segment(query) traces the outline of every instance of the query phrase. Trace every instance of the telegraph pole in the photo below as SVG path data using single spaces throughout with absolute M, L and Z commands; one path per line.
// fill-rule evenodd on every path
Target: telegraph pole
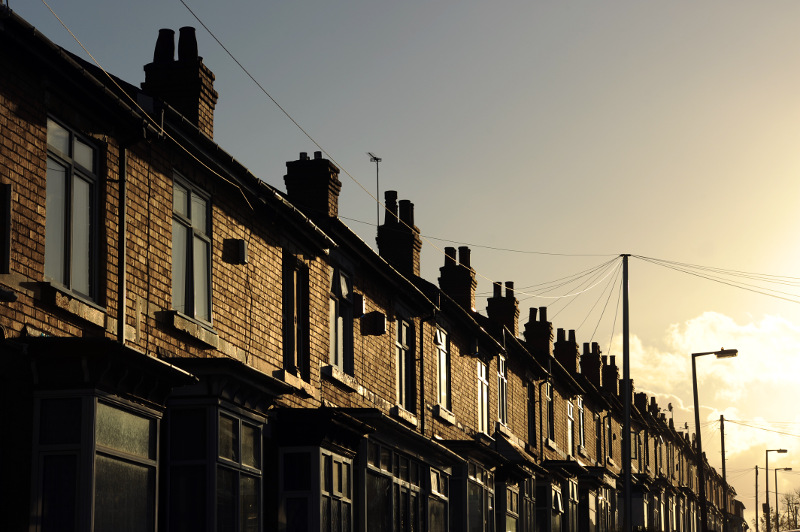
M 724 493 L 723 496 L 723 531 L 727 532 L 728 528 L 728 485 L 726 477 L 725 439 L 724 426 L 724 416 L 720 414 L 721 447 L 722 461 L 722 472 Z
M 629 327 L 629 311 L 628 264 L 629 254 L 623 254 L 623 374 L 624 408 L 622 443 L 622 454 L 624 477 L 623 489 L 624 493 L 623 532 L 631 532 L 632 528 L 631 457 L 631 393 L 630 370 Z

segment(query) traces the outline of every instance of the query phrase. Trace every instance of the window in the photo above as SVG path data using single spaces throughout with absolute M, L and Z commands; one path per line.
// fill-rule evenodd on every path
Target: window
M 567 405 L 567 453 L 570 455 L 574 455 L 574 431 L 575 427 L 574 416 L 574 406 L 572 402 L 568 400 Z
M 494 532 L 495 528 L 494 501 L 494 477 L 492 473 L 479 465 L 469 461 L 468 466 L 468 494 L 467 508 L 469 523 L 468 521 L 468 532 Z
M 402 319 L 397 319 L 396 326 L 395 350 L 397 395 L 397 404 L 409 412 L 415 412 L 415 371 L 414 358 L 412 346 L 413 342 L 413 335 L 411 325 L 406 321 Z
M 96 251 L 98 226 L 97 221 L 98 150 L 85 138 L 52 119 L 47 119 L 47 136 L 48 148 L 46 182 L 45 277 L 66 288 L 90 299 L 96 299 L 98 292 L 96 285 L 98 260 Z
M 207 322 L 211 322 L 211 226 L 210 205 L 208 199 L 195 190 L 178 181 L 177 176 L 173 183 L 172 285 L 173 308 L 182 314 Z
M 310 381 L 309 338 L 308 270 L 304 263 L 295 257 L 284 257 L 283 272 L 283 331 L 284 369 L 290 373 L 306 381 Z
M 520 529 L 520 509 L 519 504 L 520 496 L 517 486 L 506 485 L 506 507 L 505 530 L 508 532 L 518 532 Z
M 534 383 L 528 383 L 527 390 L 527 401 L 528 423 L 527 427 L 528 429 L 528 443 L 535 448 L 537 439 L 536 432 L 536 408 L 535 385 Z
M 508 381 L 506 363 L 506 359 L 502 356 L 498 355 L 497 379 L 498 383 L 498 421 L 503 424 L 507 424 L 508 420 L 507 389 L 508 387 Z
M 157 448 L 159 421 L 155 412 L 94 396 L 48 396 L 37 399 L 38 427 L 34 448 L 35 486 L 35 518 L 41 532 L 80 530 L 87 516 L 93 515 L 94 530 L 112 530 L 124 532 L 146 530 L 154 531 L 156 527 L 157 474 L 158 456 Z
M 484 433 L 488 433 L 489 428 L 488 395 L 489 385 L 487 375 L 487 365 L 480 361 L 477 361 L 478 393 L 478 431 Z
M 536 506 L 535 491 L 535 479 L 532 477 L 527 477 L 521 485 L 521 508 L 520 513 L 522 521 L 521 529 L 525 532 L 533 532 L 535 529 Z
M 603 418 L 599 413 L 595 415 L 595 442 L 596 446 L 595 451 L 596 460 L 599 462 L 603 461 L 604 454 L 603 453 L 604 431 Z
M 585 437 L 585 426 L 584 413 L 585 415 L 583 399 L 581 396 L 576 399 L 577 404 L 578 426 L 578 442 L 579 448 L 584 449 L 586 444 Z
M 248 416 L 215 406 L 182 405 L 170 407 L 168 423 L 168 449 L 169 469 L 166 520 L 169 530 L 178 532 L 206 529 L 206 523 L 216 522 L 217 531 L 248 532 L 261 530 L 262 466 L 262 433 L 265 419 Z
M 551 383 L 547 383 L 545 387 L 547 415 L 547 437 L 551 440 L 555 440 L 555 412 L 553 392 Z
M 261 518 L 261 427 L 246 420 L 220 411 L 218 422 L 218 457 L 216 469 L 217 519 L 217 531 L 259 531 Z
M 606 455 L 608 459 L 613 459 L 613 424 L 610 415 L 605 417 L 606 439 Z
M 438 404 L 448 410 L 452 410 L 451 399 L 450 372 L 450 352 L 449 339 L 447 334 L 444 330 L 437 328 L 434 335 L 434 343 L 437 354 L 437 388 Z
M 12 188 L 11 184 L 0 184 L 0 273 L 10 273 L 11 230 L 11 212 L 12 208 L 11 195 Z
M 330 364 L 349 374 L 353 375 L 353 333 L 352 282 L 350 276 L 338 269 L 333 271 L 329 307 L 330 349 Z
M 280 530 L 284 532 L 308 532 L 312 530 L 346 532 L 353 532 L 353 465 L 351 459 L 321 447 L 284 449 L 280 450 L 280 503 L 279 514 Z
M 320 530 L 324 532 L 339 531 L 352 531 L 352 462 L 348 459 L 323 450 L 321 458 L 321 525 Z
M 429 507 L 429 515 L 433 514 L 434 520 L 428 530 L 446 530 L 448 482 L 445 474 L 433 468 L 428 469 L 423 463 L 379 442 L 369 441 L 367 452 L 366 491 L 366 530 L 381 532 L 409 532 L 422 530 L 423 502 L 427 497 L 429 502 L 434 501 L 434 507 Z M 423 472 L 430 477 L 430 491 L 426 492 Z

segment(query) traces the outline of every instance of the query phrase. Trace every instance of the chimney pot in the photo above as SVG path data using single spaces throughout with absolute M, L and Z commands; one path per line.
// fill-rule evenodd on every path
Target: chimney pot
M 583 351 L 584 355 L 588 355 L 591 353 L 590 348 L 590 344 L 588 343 L 583 343 Z
M 502 294 L 501 293 L 502 288 L 500 282 L 494 282 L 493 285 L 493 297 L 496 298 L 500 298 Z
M 561 342 L 565 341 L 565 330 L 562 328 L 558 328 L 557 331 L 557 342 Z
M 468 268 L 471 267 L 471 251 L 469 247 L 465 246 L 461 246 L 458 248 L 459 254 L 459 263 L 463 266 Z
M 528 321 L 531 322 L 535 322 L 537 318 L 537 309 L 533 307 L 532 307 L 530 308 L 529 309 L 529 317 Z
M 165 28 L 159 30 L 159 32 L 154 52 L 153 63 L 160 64 L 170 63 L 170 62 L 174 61 L 175 45 L 174 40 L 174 30 Z
M 569 342 L 572 343 L 576 343 L 576 331 L 574 330 L 569 330 L 569 336 L 568 334 Z
M 322 159 L 322 152 L 320 151 L 315 151 L 314 154 L 314 159 Z
M 509 298 L 513 298 L 514 296 L 514 282 L 512 281 L 506 281 L 505 285 L 506 287 L 506 297 Z
M 547 321 L 547 307 L 543 306 L 544 307 L 539 307 L 539 309 L 540 321 L 545 322 Z
M 307 152 L 300 152 L 299 156 L 299 160 L 308 160 L 308 156 Z
M 456 257 L 456 249 L 453 247 L 445 247 L 445 266 L 454 266 Z
M 400 220 L 410 227 L 414 227 L 414 208 L 413 203 L 409 200 L 400 200 L 399 204 L 400 212 Z
M 198 59 L 198 48 L 195 31 L 194 27 L 187 26 L 179 28 L 178 59 L 180 61 L 194 61 Z

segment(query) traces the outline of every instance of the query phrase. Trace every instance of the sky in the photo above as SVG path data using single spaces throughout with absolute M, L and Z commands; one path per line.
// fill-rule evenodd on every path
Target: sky
M 158 28 L 197 27 L 199 53 L 216 76 L 215 140 L 253 173 L 283 191 L 286 161 L 297 159 L 299 152 L 324 151 L 342 170 L 341 216 L 371 246 L 375 243 L 376 197 L 391 189 L 415 204 L 415 221 L 423 233 L 422 275 L 435 283 L 446 245 L 470 245 L 479 280 L 477 309 L 483 312 L 492 281 L 514 281 L 525 324 L 529 307 L 546 306 L 555 328 L 576 329 L 578 342 L 598 342 L 604 353 L 621 358 L 620 254 L 630 254 L 631 371 L 636 390 L 654 396 L 679 428 L 688 422 L 694 433 L 690 353 L 735 347 L 740 353 L 736 359 L 697 358 L 704 449 L 712 465 L 721 470 L 719 417 L 724 414 L 727 474 L 751 520 L 755 506 L 755 465 L 763 469 L 765 449 L 787 448 L 788 454 L 770 454 L 770 467 L 795 467 L 778 475 L 780 493 L 800 488 L 800 415 L 793 406 L 800 361 L 795 351 L 800 343 L 800 247 L 796 245 L 800 218 L 800 31 L 800 2 L 690 1 L 653 2 L 603 1 L 376 1 L 152 0 L 46 0 L 102 67 L 135 85 L 144 81 L 143 65 L 151 61 Z M 10 7 L 57 44 L 91 60 L 40 0 L 6 0 Z M 263 92 L 190 12 L 187 5 L 259 84 Z M 382 158 L 378 171 L 367 151 Z M 765 501 L 761 470 L 759 504 Z

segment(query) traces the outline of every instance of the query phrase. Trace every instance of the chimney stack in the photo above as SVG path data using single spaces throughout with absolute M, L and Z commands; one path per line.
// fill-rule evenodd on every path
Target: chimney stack
M 598 342 L 594 342 L 590 344 L 588 343 L 583 343 L 584 352 L 580 362 L 581 366 L 581 371 L 586 378 L 599 390 L 602 385 L 602 371 L 603 363 Z
M 615 396 L 619 396 L 619 371 L 616 365 L 616 361 L 615 356 L 605 357 L 604 355 L 603 359 L 604 363 L 602 375 L 602 379 L 603 389 L 608 392 L 613 394 Z
M 467 246 L 458 247 L 458 263 L 456 263 L 456 247 L 445 247 L 445 263 L 440 269 L 439 287 L 446 294 L 464 308 L 471 311 L 475 311 L 475 293 L 477 285 L 475 272 L 470 263 L 470 250 Z
M 520 313 L 517 300 L 514 294 L 514 283 L 508 280 L 505 284 L 505 296 L 502 296 L 502 285 L 498 282 L 494 282 L 494 290 L 493 297 L 488 299 L 486 311 L 489 319 L 508 328 L 516 338 L 519 334 L 518 318 Z
M 580 373 L 581 368 L 580 364 L 581 358 L 576 338 L 575 330 L 570 330 L 568 338 L 565 338 L 564 329 L 557 329 L 557 340 L 554 346 L 554 354 L 559 363 L 567 369 L 573 375 Z
M 414 225 L 414 204 L 408 200 L 400 200 L 398 210 L 397 191 L 385 191 L 385 204 L 388 211 L 385 217 L 384 224 L 378 227 L 377 242 L 380 255 L 395 268 L 405 275 L 420 276 L 420 256 L 422 245 L 419 228 Z
M 537 322 L 537 308 L 529 308 L 529 319 L 525 326 L 524 336 L 528 350 L 535 356 L 539 358 L 540 362 L 551 356 L 553 352 L 553 330 L 552 323 L 547 321 L 547 307 L 539 307 L 538 312 L 539 319 Z
M 327 159 L 322 158 L 322 152 L 316 151 L 313 160 L 309 158 L 307 152 L 301 152 L 298 160 L 286 162 L 287 173 L 284 177 L 288 197 L 291 202 L 306 213 L 309 217 L 318 222 L 338 217 L 338 199 L 342 184 L 338 178 L 339 169 Z
M 168 29 L 159 30 L 152 63 L 145 65 L 145 80 L 141 87 L 144 92 L 162 100 L 175 109 L 209 138 L 213 139 L 213 129 L 214 111 L 218 98 L 218 94 L 213 87 L 215 76 L 204 64 L 198 54 L 196 35 L 194 27 L 184 27 L 179 29 L 178 60 L 174 58 L 175 53 L 174 30 Z

